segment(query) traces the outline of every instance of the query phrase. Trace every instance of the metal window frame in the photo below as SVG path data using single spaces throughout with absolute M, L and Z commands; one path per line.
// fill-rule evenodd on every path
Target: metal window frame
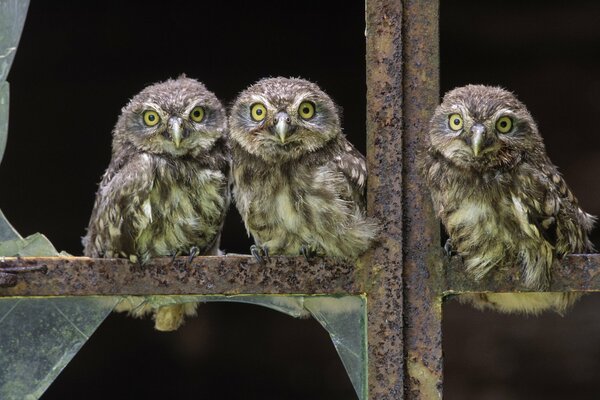
M 368 212 L 381 222 L 382 231 L 377 245 L 354 266 L 330 259 L 319 259 L 310 263 L 302 258 L 273 257 L 266 266 L 259 265 L 250 256 L 199 257 L 189 264 L 185 259 L 155 259 L 142 268 L 121 259 L 91 259 L 83 257 L 0 258 L 0 281 L 15 283 L 13 287 L 0 289 L 0 297 L 180 294 L 215 295 L 256 294 L 342 294 L 351 295 L 366 294 L 368 307 L 369 399 L 442 398 L 442 300 L 445 295 L 468 292 L 511 292 L 528 290 L 512 279 L 510 271 L 497 273 L 477 283 L 466 277 L 459 259 L 446 260 L 440 248 L 440 231 L 427 192 L 416 168 L 422 135 L 439 97 L 439 0 L 367 0 L 366 5 L 367 120 L 368 198 Z M 554 272 L 551 291 L 600 291 L 600 254 L 566 256 Z

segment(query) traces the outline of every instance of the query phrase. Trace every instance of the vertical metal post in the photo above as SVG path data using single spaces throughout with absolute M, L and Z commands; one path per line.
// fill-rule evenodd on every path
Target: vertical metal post
M 434 399 L 442 397 L 442 334 L 441 327 L 442 257 L 440 249 L 440 226 L 435 216 L 428 192 L 418 171 L 419 157 L 428 129 L 428 124 L 439 98 L 439 1 L 404 0 L 403 27 L 403 94 L 404 98 L 402 132 L 403 156 L 403 197 L 402 201 L 404 222 L 403 274 L 404 282 L 404 343 L 406 368 L 405 399 Z
M 368 374 L 370 399 L 403 399 L 404 381 L 403 328 L 402 251 L 402 145 L 401 132 L 402 110 L 402 40 L 401 36 L 402 16 L 402 4 L 400 0 L 368 0 L 366 4 L 367 133 L 367 157 L 369 170 L 368 191 L 368 210 L 381 224 L 380 242 L 373 251 L 361 260 L 368 275 L 367 279 L 368 297 Z
M 441 333 L 441 264 L 439 230 L 428 196 L 418 172 L 418 156 L 430 116 L 438 101 L 439 85 L 439 44 L 438 29 L 439 1 L 399 0 L 368 0 L 366 9 L 367 41 L 367 156 L 369 167 L 368 205 L 370 214 L 380 221 L 382 228 L 380 244 L 362 260 L 369 273 L 368 282 L 369 399 L 441 398 L 442 366 Z

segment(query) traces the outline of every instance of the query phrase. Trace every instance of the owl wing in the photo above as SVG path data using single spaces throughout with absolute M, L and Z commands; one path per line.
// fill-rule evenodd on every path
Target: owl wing
M 563 178 L 554 166 L 548 161 L 548 165 L 529 171 L 534 184 L 530 195 L 525 197 L 529 211 L 528 215 L 530 223 L 536 227 L 543 238 L 555 248 L 557 253 L 561 255 L 572 253 L 592 250 L 592 246 L 588 236 L 594 222 L 595 218 L 581 210 L 576 199 Z
M 121 165 L 117 162 L 111 163 L 103 177 L 98 190 L 87 233 L 83 240 L 85 255 L 91 257 L 113 257 L 135 255 L 136 251 L 135 245 L 136 233 L 142 230 L 152 220 L 151 211 L 143 206 L 148 197 L 153 184 L 153 172 L 152 162 L 147 155 L 139 155 L 125 162 Z
M 366 210 L 366 202 L 365 193 L 367 178 L 368 177 L 365 157 L 361 153 L 356 150 L 350 142 L 346 141 L 343 144 L 343 151 L 330 162 L 330 167 L 334 170 L 341 172 L 347 180 L 346 196 L 348 200 L 352 200 L 362 210 Z

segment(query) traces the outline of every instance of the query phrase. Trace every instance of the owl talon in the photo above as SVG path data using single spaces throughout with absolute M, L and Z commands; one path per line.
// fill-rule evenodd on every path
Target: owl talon
M 194 258 L 198 255 L 199 251 L 199 248 L 196 246 L 192 246 L 190 249 L 190 254 L 187 261 L 188 264 L 191 264 Z
M 458 254 L 453 248 L 451 241 L 451 239 L 447 239 L 447 240 L 443 248 L 447 257 L 450 258 L 453 256 L 458 255 Z
M 308 246 L 306 245 L 302 245 L 299 252 L 303 257 L 304 255 L 305 260 L 308 261 L 316 256 L 316 252 Z
M 265 265 L 265 261 L 261 255 L 260 252 L 261 252 L 259 247 L 255 245 L 252 245 L 250 248 L 250 252 L 259 263 L 264 266 Z
M 266 262 L 270 262 L 269 251 L 268 247 L 264 246 L 260 247 L 253 244 L 250 248 L 250 252 L 259 263 L 264 266 Z
M 178 251 L 174 251 L 176 252 L 173 252 L 171 259 L 171 264 L 175 263 L 176 259 L 177 255 L 178 257 L 179 252 Z

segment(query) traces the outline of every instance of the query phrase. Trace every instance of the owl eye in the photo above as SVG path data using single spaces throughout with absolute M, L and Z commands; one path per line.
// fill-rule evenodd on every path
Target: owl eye
M 512 120 L 509 116 L 506 116 L 499 118 L 496 123 L 496 129 L 501 133 L 507 133 L 511 131 L 513 124 Z
M 314 103 L 307 101 L 301 103 L 298 109 L 298 112 L 301 118 L 306 120 L 310 119 L 314 116 L 315 112 L 315 107 Z
M 204 118 L 205 114 L 205 112 L 204 108 L 200 106 L 195 106 L 190 113 L 190 117 L 193 121 L 197 123 L 201 122 Z
M 449 115 L 449 126 L 453 131 L 457 131 L 462 129 L 463 127 L 463 120 L 461 115 L 457 113 Z
M 149 110 L 144 112 L 143 117 L 144 122 L 147 126 L 151 127 L 157 125 L 160 121 L 160 117 L 158 113 L 155 111 Z
M 254 121 L 259 122 L 265 119 L 267 112 L 266 107 L 261 103 L 256 103 L 251 106 L 251 116 Z

